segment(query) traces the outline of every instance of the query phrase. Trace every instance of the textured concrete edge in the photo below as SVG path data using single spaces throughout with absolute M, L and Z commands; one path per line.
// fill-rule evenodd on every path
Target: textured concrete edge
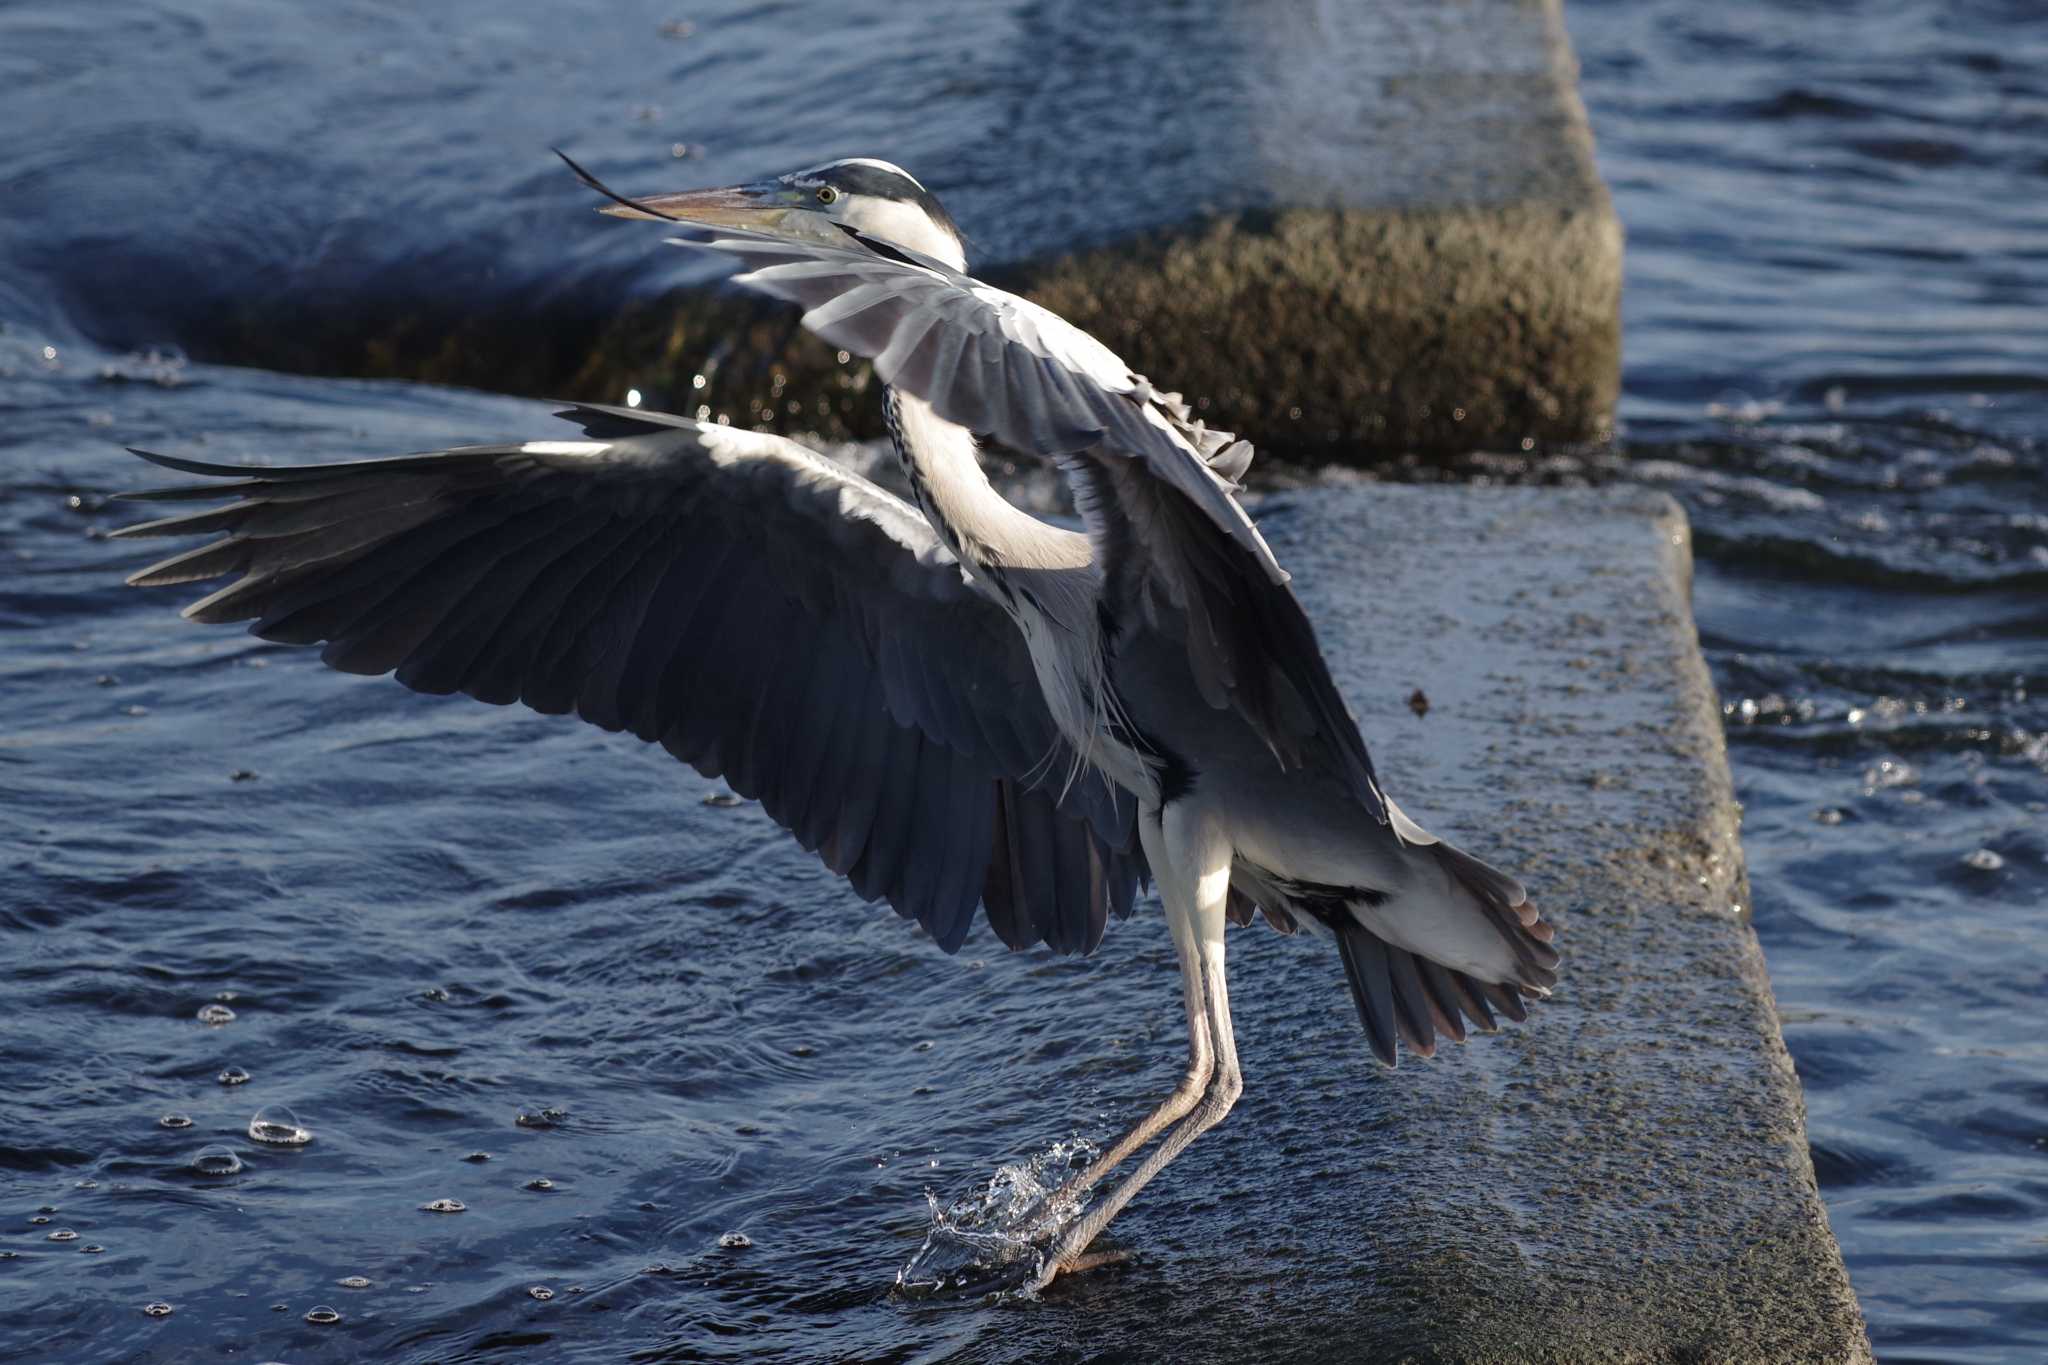
M 1194 222 L 1094 251 L 1027 265 L 1016 276 L 1022 292 L 1105 339 L 1143 372 L 1169 378 L 1217 422 L 1291 456 L 1331 461 L 1608 439 L 1619 390 L 1623 233 L 1598 167 L 1560 0 L 1532 0 L 1541 52 L 1537 76 L 1517 78 L 1509 118 L 1458 117 L 1453 125 L 1468 140 L 1495 133 L 1499 140 L 1473 159 L 1505 164 L 1441 199 L 1375 204 L 1341 184 L 1325 187 L 1333 205 L 1303 204 Z M 1412 79 L 1438 104 L 1454 105 L 1479 92 L 1471 79 L 1424 72 Z
M 1718 698 L 1698 638 L 1692 603 L 1694 565 L 1690 522 L 1682 507 L 1669 494 L 1657 493 L 1656 523 L 1663 534 L 1666 591 L 1672 605 L 1682 646 L 1676 653 L 1684 692 L 1701 700 L 1683 708 L 1694 746 L 1703 759 L 1703 806 L 1697 817 L 1708 902 L 1742 906 L 1741 914 L 1729 925 L 1728 942 L 1741 983 L 1755 1002 L 1769 1096 L 1785 1112 L 1784 1128 L 1776 1135 L 1786 1171 L 1831 1257 L 1819 1268 L 1821 1279 L 1809 1287 L 1820 1320 L 1834 1337 L 1828 1359 L 1860 1364 L 1874 1360 L 1866 1326 L 1821 1197 L 1807 1137 L 1804 1093 L 1787 1046 L 1762 947 L 1752 925 L 1753 903 L 1740 835 L 1741 807 L 1736 799 Z
M 1379 1179 L 1347 1196 L 1368 1215 L 1375 1258 L 1328 1306 L 1367 1358 L 1463 1361 L 1869 1360 L 1868 1338 L 1819 1194 L 1804 1136 L 1804 1108 L 1753 929 L 1720 711 L 1690 609 L 1690 532 L 1675 501 L 1652 490 L 1451 489 L 1375 485 L 1362 500 L 1330 486 L 1319 496 L 1284 495 L 1260 506 L 1260 522 L 1302 587 L 1345 693 L 1357 706 L 1391 790 L 1429 826 L 1516 871 L 1559 925 L 1566 966 L 1558 994 L 1523 1026 L 1383 1079 L 1367 1101 Z M 1404 714 L 1409 680 L 1424 684 L 1434 705 L 1427 722 Z
M 1608 438 L 1619 387 L 1622 232 L 1598 169 L 1559 0 L 1534 0 L 1542 59 L 1516 81 L 1515 117 L 1499 119 L 1501 173 L 1455 191 L 1464 201 L 1358 204 L 1350 186 L 1328 186 L 1329 202 L 1197 218 L 1095 249 L 988 269 L 988 276 L 1097 334 L 1140 371 L 1187 395 L 1209 419 L 1284 457 L 1358 463 L 1411 453 L 1440 454 Z M 879 406 L 861 397 L 873 380 L 865 361 L 843 359 L 804 332 L 786 307 L 710 286 L 677 289 L 603 317 L 403 314 L 354 339 L 333 331 L 317 357 L 272 356 L 273 364 L 610 401 L 635 388 L 653 405 L 833 440 L 880 437 Z M 1459 78 L 1443 77 L 1439 103 L 1467 97 Z M 1472 138 L 1494 125 L 1473 117 Z

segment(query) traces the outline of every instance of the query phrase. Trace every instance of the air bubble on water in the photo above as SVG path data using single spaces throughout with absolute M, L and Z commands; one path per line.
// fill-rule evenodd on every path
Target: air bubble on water
M 310 1324 L 327 1325 L 338 1323 L 342 1320 L 342 1315 L 333 1307 L 325 1305 L 316 1305 L 305 1313 L 304 1320 Z
M 533 1285 L 527 1291 L 528 1295 L 535 1300 L 543 1302 L 551 1300 L 555 1295 L 552 1289 L 544 1285 Z
M 752 1246 L 751 1238 L 746 1234 L 738 1231 L 729 1231 L 722 1234 L 719 1239 L 719 1247 L 727 1249 L 745 1249 Z
M 173 1306 L 167 1302 L 155 1301 L 145 1305 L 142 1310 L 146 1315 L 158 1318 L 167 1317 L 174 1312 Z
M 935 1043 L 930 1039 L 920 1041 L 914 1045 L 913 1051 L 921 1053 L 933 1051 Z
M 196 1015 L 197 1021 L 210 1026 L 222 1026 L 234 1021 L 236 1017 L 235 1011 L 223 1003 L 213 1002 L 200 1007 Z
M 460 1213 L 466 1211 L 466 1205 L 458 1199 L 443 1197 L 426 1202 L 419 1206 L 420 1210 L 438 1213 Z
M 558 1125 L 568 1117 L 568 1111 L 563 1107 L 549 1106 L 536 1111 L 522 1111 L 514 1118 L 517 1126 L 534 1129 L 549 1129 Z
M 1963 856 L 1962 861 L 1965 865 L 1975 870 L 1985 872 L 1994 872 L 2003 868 L 2006 862 L 2001 855 L 1989 848 L 1979 848 Z
M 253 1139 L 267 1144 L 281 1146 L 301 1146 L 310 1142 L 315 1134 L 301 1124 L 295 1112 L 288 1105 L 279 1104 L 263 1107 L 251 1118 L 247 1134 Z
M 462 1160 L 471 1164 L 481 1164 L 489 1162 L 492 1158 L 489 1152 L 478 1150 L 465 1155 Z
M 69 1242 L 78 1239 L 78 1233 L 72 1230 L 59 1228 L 52 1231 L 47 1235 L 47 1240 L 54 1242 Z
M 555 1188 L 553 1180 L 543 1177 L 537 1177 L 526 1182 L 524 1188 L 530 1191 L 543 1192 L 551 1191 Z
M 371 1282 L 367 1277 L 360 1275 L 351 1275 L 340 1278 L 337 1283 L 339 1287 L 355 1290 L 370 1288 Z
M 706 806 L 717 808 L 733 808 L 744 804 L 742 798 L 732 793 L 721 791 L 704 796 L 702 804 Z
M 1837 826 L 1843 823 L 1846 815 L 1842 809 L 1834 807 L 1822 807 L 1815 811 L 1813 817 L 1815 822 L 1824 826 Z
M 38 1207 L 37 1213 L 42 1214 L 53 1214 L 60 1211 L 59 1206 L 45 1204 Z
M 163 1128 L 176 1130 L 193 1127 L 193 1120 L 185 1114 L 173 1112 L 162 1115 L 158 1121 L 158 1125 Z
M 46 1215 L 34 1215 L 29 1220 L 30 1223 L 37 1226 L 46 1225 L 51 1221 L 50 1217 Z
M 1028 1259 L 1035 1279 L 1045 1251 L 1080 1211 L 1082 1200 L 1057 1194 L 1066 1181 L 1098 1156 L 1099 1146 L 1083 1136 L 1057 1142 L 1023 1162 L 1001 1167 L 983 1184 L 942 1207 L 929 1189 L 926 1193 L 932 1223 L 921 1248 L 897 1274 L 897 1289 L 912 1295 L 929 1294 L 948 1287 L 964 1287 L 1003 1268 Z
M 83 1178 L 75 1182 L 75 1188 L 86 1190 L 97 1188 L 98 1181 L 89 1178 Z
M 219 1072 L 216 1079 L 219 1084 L 225 1086 L 238 1086 L 247 1083 L 251 1078 L 251 1074 L 244 1068 L 237 1066 L 229 1066 Z
M 231 1148 L 221 1144 L 213 1144 L 200 1149 L 190 1160 L 189 1164 L 192 1170 L 202 1175 L 212 1177 L 224 1177 L 239 1173 L 244 1168 L 241 1159 Z
M 105 1247 L 97 1244 L 88 1244 L 80 1248 L 81 1254 L 101 1254 L 105 1252 Z

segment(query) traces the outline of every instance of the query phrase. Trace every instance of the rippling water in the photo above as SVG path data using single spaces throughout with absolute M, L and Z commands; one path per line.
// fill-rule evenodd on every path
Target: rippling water
M 0 75 L 15 137 L 0 152 L 0 698 L 0 1010 L 8 1020 L 0 1223 L 0 1355 L 439 1356 L 563 1348 L 561 1313 L 583 1312 L 576 1343 L 692 1342 L 678 1357 L 943 1355 L 990 1329 L 986 1319 L 892 1300 L 875 1267 L 905 1264 L 929 1232 L 925 1190 L 951 1196 L 1061 1137 L 1098 1135 L 1170 1070 L 1179 1020 L 1157 989 L 1171 953 L 1157 935 L 1117 934 L 1095 961 L 945 959 L 846 895 L 759 816 L 655 752 L 570 725 L 325 674 L 303 653 L 191 628 L 117 579 L 140 558 L 91 538 L 118 518 L 98 494 L 137 481 L 118 445 L 157 444 L 228 457 L 338 458 L 531 429 L 533 404 L 473 393 L 299 378 L 191 362 L 248 310 L 273 321 L 364 276 L 389 300 L 436 280 L 453 298 L 558 271 L 562 287 L 593 288 L 625 269 L 617 241 L 547 227 L 582 202 L 534 152 L 562 140 L 629 158 L 673 143 L 707 180 L 834 151 L 885 149 L 957 182 L 963 220 L 1007 221 L 987 127 L 938 127 L 921 116 L 966 68 L 994 81 L 1018 64 L 985 56 L 1076 30 L 1066 10 L 988 5 L 937 31 L 866 14 L 868 43 L 828 41 L 785 5 L 696 15 L 590 6 L 568 44 L 514 6 L 465 24 L 358 4 L 298 29 L 256 6 L 24 4 L 0 11 Z M 1923 0 L 1735 6 L 1581 0 L 1570 12 L 1605 168 L 1630 233 L 1624 449 L 1536 461 L 1472 460 L 1470 477 L 1649 480 L 1679 495 L 1696 520 L 1701 635 L 1726 701 L 1759 929 L 1808 1099 L 1815 1166 L 1881 1355 L 1892 1360 L 2039 1360 L 2048 1346 L 2048 638 L 2048 31 L 2031 4 Z M 1069 1037 L 1052 1002 L 1078 972 L 1130 1035 Z M 312 1137 L 301 1145 L 257 1141 L 251 1118 L 284 1104 Z M 1182 1225 L 1138 1202 L 1132 1239 L 1169 1248 Z M 1244 1194 L 1199 1145 L 1186 1161 L 1226 1199 Z M 1253 1089 L 1247 1120 L 1285 1124 L 1274 1094 Z M 1192 1322 L 1211 1306 L 1162 1298 L 1144 1311 Z M 765 79 L 737 104 L 719 75 L 738 68 Z M 853 79 L 864 93 L 850 112 L 817 92 Z M 1073 231 L 1056 207 L 1020 233 Z M 1129 99 L 1140 124 L 1171 89 Z

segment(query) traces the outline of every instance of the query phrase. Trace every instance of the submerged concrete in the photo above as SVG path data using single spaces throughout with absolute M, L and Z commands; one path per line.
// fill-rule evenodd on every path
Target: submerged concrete
M 1422 823 L 1520 874 L 1559 929 L 1563 983 L 1526 1023 L 1378 1073 L 1361 1039 L 1333 1034 L 1345 1008 L 1325 946 L 1247 929 L 1231 936 L 1233 1002 L 1246 1059 L 1245 1101 L 1147 1197 L 1215 1200 L 1202 1219 L 1215 1241 L 1171 1251 L 1171 1270 L 1132 1273 L 1197 1284 L 1141 1344 L 1105 1322 L 1104 1358 L 1212 1358 L 1226 1339 L 1247 1359 L 1507 1361 L 1863 1361 L 1870 1349 L 1809 1163 L 1802 1103 L 1754 933 L 1718 707 L 1689 614 L 1690 546 L 1684 514 L 1661 492 L 1365 487 L 1303 490 L 1266 500 L 1259 521 L 1304 598 L 1388 788 Z M 1304 1095 L 1297 1077 L 1347 1042 L 1359 1055 L 1355 1086 Z M 1239 1226 L 1230 1193 L 1249 1184 L 1286 1205 L 1277 1226 Z M 1066 1290 L 1084 1303 L 1114 1290 L 1108 1282 Z M 1366 1262 L 1331 1259 L 1362 1241 L 1376 1250 Z M 1059 1352 L 1051 1330 L 1019 1349 Z

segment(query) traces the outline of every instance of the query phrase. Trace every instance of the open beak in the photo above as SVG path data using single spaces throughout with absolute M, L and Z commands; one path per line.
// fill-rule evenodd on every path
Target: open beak
M 737 186 L 639 197 L 628 197 L 609 188 L 557 148 L 556 152 L 585 185 L 615 202 L 598 210 L 616 217 L 660 220 L 768 231 L 787 231 L 796 224 L 784 222 L 807 197 L 777 181 L 766 181 Z

